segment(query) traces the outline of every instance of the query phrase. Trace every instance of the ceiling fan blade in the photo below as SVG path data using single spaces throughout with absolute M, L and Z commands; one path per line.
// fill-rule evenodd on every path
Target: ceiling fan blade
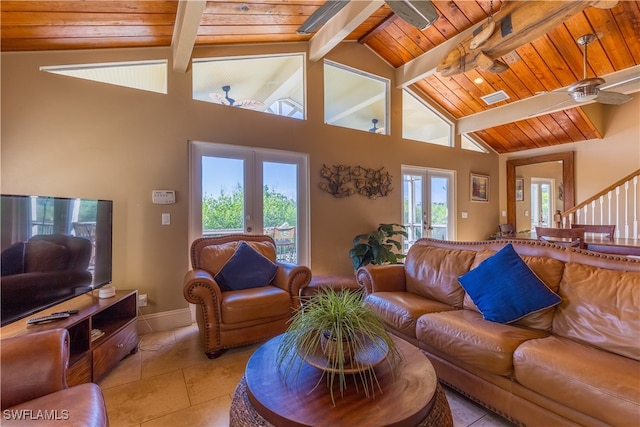
M 216 103 L 223 105 L 229 106 L 230 104 L 226 98 L 226 97 L 218 93 L 209 93 L 210 98 Z
M 349 0 L 329 0 L 318 9 L 298 28 L 297 33 L 303 35 L 307 35 L 314 32 L 328 21 L 347 4 Z
M 406 22 L 414 26 L 420 30 L 423 30 L 432 25 L 440 16 L 431 1 L 426 1 L 422 0 L 418 1 L 414 0 L 385 0 L 385 2 L 393 12 Z
M 236 100 L 233 105 L 235 107 L 242 108 L 246 109 L 259 110 L 265 107 L 265 104 L 261 101 L 253 99 L 244 99 L 242 100 Z
M 631 100 L 633 98 L 628 95 L 616 92 L 607 91 L 599 90 L 596 99 L 596 101 L 602 104 L 619 105 L 623 104 Z

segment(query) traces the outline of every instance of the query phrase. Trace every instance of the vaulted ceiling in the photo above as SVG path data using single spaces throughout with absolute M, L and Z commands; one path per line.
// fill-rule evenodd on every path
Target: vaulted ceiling
M 459 132 L 473 134 L 499 154 L 604 137 L 591 120 L 588 109 L 572 101 L 567 93 L 558 90 L 583 79 L 583 50 L 575 41 L 582 35 L 592 33 L 598 37 L 588 48 L 588 77 L 603 77 L 606 82 L 601 88 L 616 83 L 610 90 L 622 93 L 640 92 L 640 1 L 619 1 L 613 8 L 603 9 L 589 6 L 600 1 L 583 2 L 586 7 L 546 33 L 497 58 L 509 65 L 507 70 L 497 74 L 477 68 L 446 77 L 436 70 L 438 63 L 468 35 L 502 7 L 506 1 L 478 0 L 432 1 L 440 17 L 432 26 L 420 31 L 396 16 L 383 0 L 353 0 L 315 34 L 301 35 L 295 31 L 314 11 L 324 4 L 324 0 L 128 1 L 90 0 L 50 1 L 3 1 L 1 5 L 1 51 L 29 51 L 172 46 L 175 70 L 186 69 L 193 46 L 252 43 L 309 42 L 309 58 L 318 61 L 341 40 L 356 41 L 368 47 L 395 69 L 394 84 L 399 87 L 412 86 L 438 105 L 440 110 L 457 120 Z M 509 98 L 488 106 L 481 97 L 502 90 Z M 531 7 L 530 14 L 535 16 L 536 7 Z

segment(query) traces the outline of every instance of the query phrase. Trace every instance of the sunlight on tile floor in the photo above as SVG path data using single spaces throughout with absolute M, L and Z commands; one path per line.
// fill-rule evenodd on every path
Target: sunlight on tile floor
M 104 394 L 111 427 L 169 427 L 228 426 L 231 400 L 237 384 L 243 374 L 246 363 L 259 344 L 229 350 L 216 360 L 209 360 L 201 349 L 197 326 L 193 325 L 184 328 L 147 334 L 140 337 L 139 351 L 123 360 L 103 379 L 99 382 Z M 511 423 L 479 406 L 447 388 L 447 395 L 453 415 L 455 427 L 512 427 Z

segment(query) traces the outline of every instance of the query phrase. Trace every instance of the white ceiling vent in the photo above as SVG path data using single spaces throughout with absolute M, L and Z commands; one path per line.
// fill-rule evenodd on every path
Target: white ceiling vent
M 501 90 L 481 97 L 483 100 L 487 105 L 491 105 L 509 99 L 509 96 L 503 91 L 505 90 Z

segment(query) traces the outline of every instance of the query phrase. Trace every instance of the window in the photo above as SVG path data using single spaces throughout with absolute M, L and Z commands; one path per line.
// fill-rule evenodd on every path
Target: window
M 267 113 L 300 119 L 305 119 L 304 96 L 305 92 L 304 73 L 304 63 L 305 59 L 303 54 L 226 58 L 209 58 L 193 59 L 192 65 L 193 87 L 193 99 L 207 102 L 259 111 Z
M 324 65 L 324 90 L 325 112 L 325 123 L 337 126 L 388 135 L 389 131 L 388 109 L 389 101 L 389 80 L 325 60 Z
M 485 148 L 466 134 L 463 134 L 461 140 L 461 148 L 467 150 L 480 152 L 485 153 L 489 152 L 485 149 Z
M 41 71 L 104 83 L 165 94 L 167 94 L 167 60 L 158 60 L 154 61 L 144 61 L 109 63 L 85 64 L 58 66 L 44 66 L 40 68 Z
M 309 265 L 308 235 L 309 231 L 308 188 L 308 158 L 306 154 L 254 148 L 248 148 L 192 141 L 191 146 L 191 241 L 199 237 L 239 233 L 270 235 L 275 240 L 278 260 Z
M 453 125 L 436 113 L 421 100 L 412 93 L 405 89 L 403 92 L 402 104 L 403 112 L 403 138 L 439 145 L 451 147 L 453 139 L 452 136 Z

